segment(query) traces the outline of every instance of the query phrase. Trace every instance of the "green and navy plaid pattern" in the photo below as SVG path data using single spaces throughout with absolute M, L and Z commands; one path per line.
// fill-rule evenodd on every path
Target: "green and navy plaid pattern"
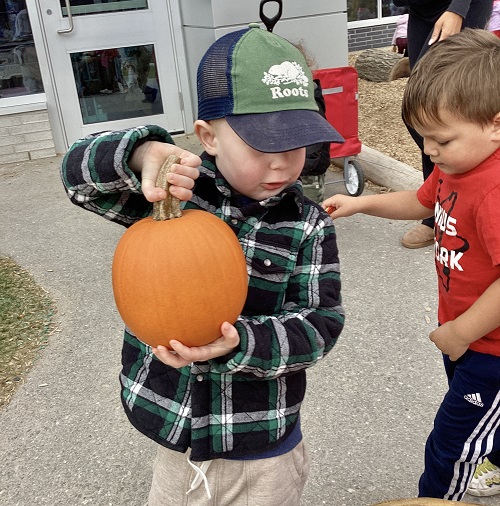
M 242 314 L 235 325 L 241 338 L 241 345 L 230 355 L 180 369 L 170 368 L 156 359 L 148 346 L 138 340 L 126 330 L 123 347 L 121 380 L 123 404 L 130 421 L 141 432 L 164 446 L 180 451 L 192 448 L 191 458 L 198 461 L 216 458 L 234 458 L 256 454 L 272 449 L 288 436 L 297 422 L 306 387 L 306 369 L 321 360 L 333 347 L 343 327 L 344 313 L 341 306 L 339 266 L 335 232 L 331 219 L 317 206 L 308 200 L 304 200 L 300 183 L 296 183 L 277 196 L 262 202 L 249 202 L 234 194 L 214 165 L 214 160 L 206 155 L 192 200 L 185 207 L 203 209 L 215 214 L 229 224 L 239 239 L 246 256 L 249 273 L 248 297 Z M 149 214 L 152 206 L 142 197 L 140 182 L 125 162 L 135 143 L 151 135 L 172 143 L 171 138 L 162 128 L 152 126 L 88 137 L 76 143 L 65 156 L 62 166 L 62 179 L 72 203 L 126 226 Z

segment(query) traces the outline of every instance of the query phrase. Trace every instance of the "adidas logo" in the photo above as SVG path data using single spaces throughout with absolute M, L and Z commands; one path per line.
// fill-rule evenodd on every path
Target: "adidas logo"
M 482 403 L 481 397 L 479 393 L 475 393 L 477 394 L 468 394 L 464 395 L 464 399 L 469 402 L 477 406 L 482 407 L 484 406 L 483 401 Z

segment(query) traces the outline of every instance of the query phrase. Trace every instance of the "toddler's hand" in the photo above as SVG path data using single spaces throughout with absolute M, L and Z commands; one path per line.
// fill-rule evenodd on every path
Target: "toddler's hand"
M 171 340 L 169 343 L 173 350 L 168 350 L 165 346 L 160 346 L 153 348 L 153 352 L 157 358 L 167 365 L 176 368 L 181 368 L 193 362 L 204 361 L 223 356 L 231 352 L 239 345 L 240 341 L 239 335 L 235 327 L 228 322 L 224 322 L 221 327 L 222 336 L 213 342 L 203 346 L 195 347 L 188 347 L 175 340 Z
M 182 201 L 189 200 L 192 196 L 192 190 L 195 180 L 199 174 L 198 168 L 201 164 L 201 160 L 198 156 L 175 145 L 163 143 L 155 141 L 149 141 L 137 147 L 129 161 L 129 165 L 133 171 L 141 174 L 142 191 L 148 201 L 153 202 L 167 198 L 164 190 L 156 187 L 156 182 L 159 171 L 165 160 L 171 155 L 176 155 L 181 159 L 180 163 L 172 165 L 170 174 L 166 177 L 170 185 L 169 190 L 172 195 Z
M 430 340 L 439 348 L 442 353 L 449 356 L 450 360 L 455 361 L 459 359 L 467 350 L 469 344 L 466 339 L 461 336 L 459 331 L 454 323 L 454 319 L 440 326 L 430 333 L 429 336 Z
M 349 216 L 357 212 L 354 207 L 356 201 L 356 197 L 351 197 L 344 195 L 334 195 L 323 202 L 322 206 L 328 213 L 334 219 L 341 217 Z

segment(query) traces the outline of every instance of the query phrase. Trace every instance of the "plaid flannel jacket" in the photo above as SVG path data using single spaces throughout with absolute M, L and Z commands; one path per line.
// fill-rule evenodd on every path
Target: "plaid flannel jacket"
M 122 401 L 129 420 L 142 433 L 166 447 L 183 452 L 191 447 L 191 458 L 195 461 L 249 456 L 271 450 L 288 436 L 297 422 L 306 387 L 306 369 L 321 360 L 334 345 L 343 327 L 344 316 L 341 304 L 338 251 L 333 223 L 326 213 L 303 196 L 300 183 L 294 184 L 279 195 L 262 202 L 241 202 L 215 167 L 214 160 L 207 155 L 204 159 L 192 198 L 184 207 L 203 209 L 215 214 L 229 224 L 237 236 L 246 256 L 249 275 L 248 297 L 242 315 L 235 324 L 241 339 L 240 346 L 230 355 L 179 369 L 168 367 L 155 358 L 150 348 L 125 330 L 122 358 Z M 151 205 L 142 197 L 140 181 L 126 164 L 135 143 L 147 138 L 173 143 L 169 134 L 158 126 L 144 126 L 125 131 L 96 134 L 79 140 L 70 149 L 62 162 L 62 179 L 71 202 L 127 227 L 151 212 Z

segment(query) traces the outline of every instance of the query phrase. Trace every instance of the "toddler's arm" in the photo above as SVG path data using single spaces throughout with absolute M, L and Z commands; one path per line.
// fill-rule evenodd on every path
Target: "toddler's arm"
M 297 222 L 294 227 L 299 231 L 302 226 L 307 232 L 301 240 L 299 248 L 287 249 L 281 235 L 273 248 L 271 243 L 258 245 L 276 255 L 288 253 L 288 261 L 292 264 L 280 269 L 277 262 L 274 267 L 275 279 L 283 279 L 278 285 L 263 281 L 256 295 L 269 300 L 268 312 L 253 313 L 252 306 L 263 306 L 251 300 L 247 303 L 245 315 L 241 315 L 234 326 L 238 333 L 240 342 L 235 349 L 221 360 L 211 360 L 211 370 L 226 374 L 236 374 L 255 379 L 266 380 L 285 375 L 293 375 L 310 367 L 326 356 L 336 343 L 344 324 L 344 313 L 341 303 L 338 251 L 333 223 L 314 207 L 306 206 L 307 217 L 304 224 Z M 254 259 L 255 274 L 258 282 L 265 264 L 260 265 L 258 259 Z
M 455 361 L 463 355 L 468 348 L 469 344 L 486 335 L 493 330 L 500 327 L 500 313 L 498 309 L 500 306 L 500 278 L 489 286 L 470 308 L 454 320 L 448 322 L 442 325 L 430 333 L 429 338 L 444 354 L 449 355 L 451 360 Z
M 174 145 L 172 137 L 161 127 L 150 125 L 125 130 L 92 134 L 75 142 L 66 153 L 61 166 L 61 175 L 63 184 L 72 203 L 125 226 L 129 226 L 152 212 L 152 201 L 162 199 L 163 191 L 154 189 L 157 174 L 164 160 L 171 154 L 181 156 L 182 165 L 175 165 L 174 170 L 178 172 L 170 176 L 173 183 L 172 194 L 184 201 L 191 197 L 192 181 L 197 175 L 196 167 L 202 162 L 199 158 Z M 141 183 L 143 179 L 146 186 L 145 191 Z
M 433 210 L 426 207 L 421 204 L 417 197 L 417 192 L 412 190 L 389 193 L 354 197 L 337 194 L 324 201 L 322 205 L 329 213 L 333 219 L 350 216 L 359 213 L 391 219 L 410 220 L 420 220 L 432 216 Z

